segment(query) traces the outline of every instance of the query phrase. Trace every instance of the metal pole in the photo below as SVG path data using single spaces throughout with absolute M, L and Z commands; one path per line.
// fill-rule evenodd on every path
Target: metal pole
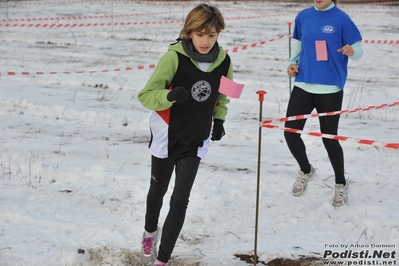
M 289 37 L 288 35 L 289 39 L 288 37 L 289 40 L 288 43 L 289 41 L 289 60 L 291 57 L 291 28 L 292 22 L 288 22 L 287 25 L 288 23 L 288 33 Z M 290 76 L 288 77 L 289 79 L 289 94 L 291 94 L 291 86 L 292 88 L 291 80 L 292 80 Z
M 260 90 L 256 92 L 259 96 L 260 107 L 259 112 L 259 125 L 258 142 L 258 158 L 257 175 L 257 179 L 256 200 L 256 204 L 255 225 L 255 230 L 254 251 L 254 266 L 256 266 L 258 258 L 257 253 L 258 231 L 259 202 L 260 182 L 260 172 L 261 154 L 261 150 L 262 128 L 261 124 L 262 118 L 262 110 L 264 98 L 266 91 L 262 90 Z

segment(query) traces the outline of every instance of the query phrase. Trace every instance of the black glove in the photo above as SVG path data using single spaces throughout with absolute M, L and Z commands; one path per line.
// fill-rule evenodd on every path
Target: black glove
M 211 139 L 213 141 L 217 141 L 221 140 L 221 139 L 225 134 L 224 126 L 223 125 L 224 121 L 219 119 L 214 119 L 213 129 Z
M 189 94 L 188 90 L 183 87 L 174 87 L 167 95 L 167 100 L 171 102 L 174 101 L 175 101 L 178 103 L 183 103 L 187 101 L 188 99 Z

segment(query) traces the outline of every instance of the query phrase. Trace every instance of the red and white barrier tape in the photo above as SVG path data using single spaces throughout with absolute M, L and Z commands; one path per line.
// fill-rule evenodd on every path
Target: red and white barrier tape
M 135 17 L 149 16 L 164 15 L 169 15 L 172 13 L 180 13 L 183 11 L 180 10 L 176 11 L 161 12 L 145 13 L 123 14 L 117 14 L 111 15 L 107 14 L 99 15 L 87 15 L 75 16 L 53 17 L 36 17 L 8 18 L 4 18 L 0 20 L 1 22 L 6 23 L 40 22 L 55 21 L 66 21 L 79 20 L 102 19 L 113 19 L 111 18 L 119 19 Z M 350 10 L 346 12 L 355 13 L 373 13 L 371 14 L 379 13 L 394 14 L 399 12 L 399 10 L 395 11 L 377 10 Z M 239 9 L 240 12 L 250 11 L 273 10 L 280 11 L 280 8 L 247 8 L 245 9 Z M 238 9 L 228 9 L 223 12 L 236 12 Z M 289 7 L 288 9 L 296 10 L 294 11 L 298 13 L 298 8 Z M 291 17 L 292 13 L 285 14 L 278 14 L 278 16 L 286 15 Z M 276 16 L 277 15 L 271 15 Z
M 399 44 L 399 40 L 362 40 L 362 43 L 375 44 L 395 44 L 393 45 Z
M 8 23 L 3 24 L 1 22 L 0 27 L 16 27 L 39 28 L 80 28 L 85 27 L 118 26 L 122 26 L 143 25 L 147 25 L 170 24 L 175 24 L 182 23 L 185 21 L 183 20 L 165 20 L 163 21 L 159 21 L 137 22 L 111 22 L 103 23 L 105 22 L 99 23 L 55 23 L 49 24 L 47 23 L 43 24 L 39 23 L 35 24 L 34 23 L 26 24 L 25 23 L 21 24 L 16 23 L 12 24 Z
M 0 3 L 0 7 L 3 6 L 17 6 L 30 5 L 28 6 L 35 5 L 66 5 L 83 4 L 86 2 L 93 2 L 93 0 L 88 0 L 86 1 L 40 1 L 42 2 L 36 1 L 31 1 L 27 2 L 23 1 L 10 1 L 6 3 Z M 379 5 L 394 4 L 398 4 L 397 1 L 377 2 L 369 1 L 371 2 L 364 2 L 355 4 L 351 4 L 351 2 L 355 2 L 359 0 L 342 0 L 339 2 L 343 4 L 360 5 Z M 165 1 L 155 0 L 136 1 L 126 0 L 115 0 L 115 2 L 119 2 L 127 4 L 138 3 L 154 3 L 161 4 Z M 268 2 L 292 2 L 292 0 L 243 0 L 242 2 L 252 3 L 251 2 L 257 3 Z M 168 1 L 168 3 L 175 3 L 175 4 L 188 2 L 190 1 L 180 1 L 177 0 L 173 1 Z M 229 2 L 232 0 L 218 0 L 221 2 Z M 98 2 L 103 2 L 102 0 L 98 0 Z
M 317 113 L 301 115 L 294 116 L 267 120 L 262 121 L 261 124 L 263 126 L 267 124 L 269 124 L 273 122 L 284 122 L 289 121 L 300 120 L 310 118 L 314 118 L 324 116 L 329 116 L 342 114 L 349 113 L 353 113 L 361 111 L 368 111 L 374 109 L 379 109 L 392 107 L 398 105 L 399 105 L 399 102 L 389 103 L 379 105 L 377 106 L 374 105 L 363 108 L 356 108 L 352 110 L 346 110 L 348 109 L 337 111 L 321 113 Z
M 358 2 L 358 0 L 342 0 L 339 2 L 343 4 L 358 5 L 383 5 L 396 4 L 397 6 L 398 2 L 397 1 L 393 1 L 379 2 L 373 1 L 357 3 L 350 3 L 353 2 Z
M 47 71 L 49 72 L 41 71 L 20 71 L 22 72 L 12 71 L 0 72 L 0 76 L 15 76 L 20 75 L 24 76 L 39 75 L 49 75 L 68 74 L 72 74 L 95 73 L 102 73 L 117 72 L 126 71 L 147 69 L 151 69 L 155 68 L 155 64 L 148 65 L 150 66 L 145 66 L 141 65 L 134 68 L 132 67 L 121 68 L 111 69 L 98 70 L 80 71 Z M 250 44 L 244 45 L 240 47 L 235 47 L 231 49 L 231 53 L 235 53 L 241 51 L 247 50 L 249 48 L 259 47 L 261 45 L 275 41 L 284 38 L 290 35 L 280 35 L 280 36 L 266 40 Z M 366 43 L 389 44 L 399 44 L 399 40 L 395 41 L 391 41 L 387 40 L 383 41 L 380 40 L 372 41 L 365 40 Z M 225 49 L 226 53 L 229 53 L 230 49 Z
M 26 17 L 20 18 L 4 18 L 0 20 L 2 22 L 14 23 L 29 22 L 36 22 L 59 21 L 63 20 L 67 21 L 76 20 L 102 19 L 109 19 L 114 18 L 116 19 L 146 16 L 152 17 L 158 15 L 169 15 L 173 13 L 180 13 L 183 11 L 179 10 L 178 11 L 174 11 L 146 13 L 122 14 L 118 14 L 110 15 L 106 14 L 100 15 L 87 15 L 75 16 L 53 17 L 32 17 L 24 18 Z M 245 9 L 228 9 L 223 12 L 234 12 L 238 11 L 242 12 L 249 11 L 272 10 L 281 11 L 277 8 L 247 8 Z M 270 16 L 293 15 L 291 14 L 276 14 L 274 15 L 268 15 Z M 233 17 L 229 19 L 234 19 Z M 227 20 L 228 18 L 224 18 Z
M 262 125 L 262 127 L 273 129 L 280 129 L 284 131 L 293 133 L 304 134 L 311 136 L 318 137 L 327 138 L 335 140 L 344 141 L 349 141 L 351 140 L 356 142 L 356 143 L 375 146 L 381 146 L 386 148 L 399 149 L 399 143 L 385 143 L 373 140 L 363 139 L 357 139 L 349 137 L 336 135 L 326 134 L 325 134 L 318 132 L 305 131 L 291 128 L 280 127 L 272 124 L 264 124 L 266 125 Z
M 17 18 L 1 19 L 2 22 L 16 23 L 25 22 L 34 22 L 51 21 L 72 20 L 98 19 L 125 18 L 126 18 L 142 16 L 150 16 L 166 14 L 173 13 L 179 13 L 182 11 L 176 11 L 172 12 L 167 12 L 169 13 L 163 12 L 148 13 L 128 14 L 106 15 L 107 14 L 101 15 L 92 15 L 78 16 L 56 17 L 49 17 Z
M 17 27 L 26 28 L 24 27 L 31 28 L 77 28 L 88 27 L 111 26 L 122 26 L 145 25 L 152 25 L 169 24 L 173 24 L 184 23 L 184 20 L 164 20 L 160 21 L 124 22 L 104 22 L 82 23 L 50 23 L 52 24 L 46 23 L 21 23 L 23 24 L 17 23 L 0 23 L 0 27 L 13 27 L 13 28 Z M 273 15 L 251 16 L 239 17 L 229 18 L 224 19 L 226 20 L 235 20 L 266 18 L 265 17 L 285 16 L 289 14 L 279 14 L 277 15 Z
M 236 47 L 232 49 L 231 48 L 232 53 L 235 53 L 239 51 L 240 50 L 244 50 L 242 51 L 249 49 L 247 48 L 252 48 L 257 47 L 257 46 L 266 44 L 268 42 L 272 42 L 283 38 L 288 36 L 290 35 L 282 35 L 275 38 L 272 38 L 266 41 L 256 42 L 249 45 L 244 45 L 240 47 Z M 229 51 L 230 50 L 226 49 L 226 53 L 229 53 Z
M 135 68 L 131 67 L 122 68 L 118 68 L 110 70 L 101 70 L 79 71 L 50 71 L 46 72 L 42 71 L 25 71 L 19 72 L 13 71 L 1 72 L 0 70 L 0 77 L 3 76 L 15 76 L 20 75 L 24 76 L 39 75 L 47 75 L 70 74 L 78 74 L 91 73 L 89 74 L 98 73 L 104 73 L 126 71 L 147 69 L 147 68 L 151 69 L 155 68 L 155 64 L 152 64 L 148 66 L 142 66 L 142 65 Z M 276 40 L 281 39 L 289 35 L 282 35 L 276 38 L 272 38 L 266 41 L 262 41 L 258 43 L 253 43 L 249 45 L 245 45 L 241 47 L 236 47 L 230 50 L 233 54 L 241 50 L 245 50 L 249 47 L 255 47 L 257 46 L 266 44 L 268 42 L 272 42 Z M 230 53 L 228 49 L 225 49 L 226 53 Z
M 83 0 L 81 1 L 28 1 L 8 1 L 5 3 L 0 3 L 0 7 L 3 6 L 9 6 L 13 7 L 18 6 L 25 6 L 46 5 L 80 5 L 86 3 L 86 2 L 91 4 L 94 0 Z M 115 2 L 128 3 L 128 4 L 135 3 L 135 1 L 125 0 L 114 0 Z M 98 2 L 105 2 L 107 1 L 100 0 L 96 0 Z
M 47 72 L 41 71 L 35 71 L 30 72 L 28 71 L 16 72 L 14 71 L 0 72 L 0 76 L 13 76 L 20 75 L 24 76 L 37 75 L 48 75 L 69 74 L 79 74 L 88 73 L 92 74 L 97 73 L 104 73 L 113 72 L 130 71 L 136 69 L 140 70 L 141 69 L 148 68 L 152 69 L 156 67 L 153 63 L 147 67 L 142 66 L 138 66 L 137 68 L 128 67 L 124 68 L 118 68 L 110 70 L 106 70 L 106 69 L 102 70 L 98 70 L 80 71 L 61 71 L 63 72 L 51 71 Z
M 279 129 L 288 132 L 300 134 L 305 134 L 310 136 L 326 138 L 342 141 L 346 141 L 351 140 L 356 142 L 362 144 L 377 146 L 381 146 L 386 148 L 399 149 L 399 143 L 385 143 L 373 140 L 363 139 L 359 139 L 343 136 L 336 135 L 326 134 L 319 132 L 306 131 L 292 128 L 280 127 L 276 125 L 270 124 L 273 122 L 284 122 L 289 121 L 300 120 L 308 118 L 313 118 L 323 116 L 329 116 L 347 113 L 353 113 L 361 111 L 366 111 L 374 109 L 379 109 L 391 107 L 399 105 L 399 102 L 396 102 L 388 104 L 382 104 L 377 106 L 373 105 L 368 107 L 362 108 L 356 108 L 352 110 L 345 110 L 330 112 L 310 114 L 301 115 L 281 118 L 261 121 L 259 126 L 272 129 Z

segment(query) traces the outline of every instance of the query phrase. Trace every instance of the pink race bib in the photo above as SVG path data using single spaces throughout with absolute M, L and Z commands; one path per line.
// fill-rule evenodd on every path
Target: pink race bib
M 317 40 L 315 41 L 316 53 L 316 60 L 319 61 L 328 61 L 327 49 L 326 45 L 326 41 L 324 40 Z

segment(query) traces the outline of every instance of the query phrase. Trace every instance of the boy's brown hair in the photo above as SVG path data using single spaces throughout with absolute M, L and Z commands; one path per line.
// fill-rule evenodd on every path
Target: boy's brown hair
M 186 18 L 184 26 L 180 33 L 180 37 L 182 37 L 188 40 L 191 33 L 198 31 L 207 34 L 212 30 L 213 26 L 218 34 L 225 28 L 225 24 L 224 19 L 219 9 L 208 4 L 200 4 L 191 10 L 188 14 Z

